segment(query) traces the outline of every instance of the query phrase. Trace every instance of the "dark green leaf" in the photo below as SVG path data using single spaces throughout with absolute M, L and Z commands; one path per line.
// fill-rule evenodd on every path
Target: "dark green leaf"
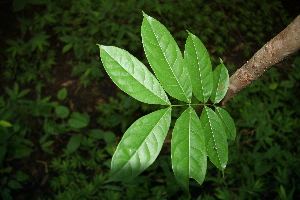
M 58 135 L 60 132 L 60 130 L 57 124 L 52 120 L 46 119 L 43 125 L 44 132 L 47 134 L 54 135 Z
M 69 108 L 65 106 L 59 106 L 55 107 L 55 112 L 57 117 L 60 118 L 67 118 L 69 116 L 70 112 Z
M 115 143 L 116 139 L 116 135 L 112 132 L 108 131 L 109 132 L 105 132 L 103 136 L 103 138 L 107 144 Z
M 142 117 L 133 123 L 128 129 L 125 133 L 116 150 L 113 156 L 111 166 L 111 181 L 128 180 L 134 178 L 152 164 L 158 155 L 162 147 L 165 138 L 169 129 L 171 118 L 171 107 L 165 109 L 159 110 Z
M 17 96 L 17 98 L 20 98 L 24 96 L 30 92 L 30 89 L 24 89 L 26 90 L 22 90 Z
M 177 120 L 172 134 L 171 149 L 172 161 L 172 165 L 174 173 L 178 183 L 184 191 L 188 192 L 189 188 L 189 178 L 194 178 L 199 184 L 203 183 L 205 177 L 207 165 L 207 157 L 205 141 L 204 133 L 199 119 L 196 113 L 192 107 L 188 107 Z
M 27 180 L 30 176 L 27 174 L 21 171 L 17 171 L 17 172 L 14 176 L 17 181 L 23 181 Z
M 148 60 L 156 76 L 162 85 L 165 90 L 173 97 L 185 102 L 190 103 L 192 95 L 192 87 L 190 78 L 180 50 L 174 39 L 164 25 L 159 22 L 153 18 L 149 16 L 144 13 L 144 17 L 141 30 L 143 46 Z
M 217 114 L 211 109 L 209 107 L 205 106 L 203 109 L 200 119 L 205 135 L 206 144 L 207 150 L 207 154 L 212 163 L 223 172 L 226 167 L 226 166 L 228 159 L 228 146 L 226 133 L 221 120 Z
M 50 146 L 55 142 L 53 140 L 50 140 L 45 142 L 42 144 L 42 148 L 43 147 L 45 148 Z
M 7 149 L 6 145 L 2 144 L 0 146 L 0 165 L 2 165 L 2 163 L 5 157 L 7 150 Z
M 168 98 L 162 87 L 157 80 L 153 74 L 147 69 L 145 65 L 125 50 L 116 47 L 110 46 L 106 46 L 100 45 L 100 56 L 106 71 L 110 77 L 118 87 L 131 96 L 135 98 L 140 101 L 151 104 L 155 104 L 170 105 Z
M 75 112 L 73 113 L 72 113 L 70 117 L 71 117 L 68 121 L 69 126 L 73 128 L 82 128 L 86 127 L 89 123 L 90 119 L 88 114 L 86 113 L 80 114 L 82 113 Z
M 12 3 L 13 12 L 18 12 L 24 9 L 27 3 L 27 0 L 13 0 Z
M 67 96 L 68 93 L 66 88 L 63 88 L 59 90 L 57 94 L 57 98 L 60 100 L 64 100 Z
M 77 150 L 80 145 L 80 144 L 82 140 L 82 136 L 83 138 L 82 134 L 76 134 L 78 135 L 73 135 L 69 140 L 67 144 L 66 149 L 71 153 L 72 153 Z
M 18 181 L 14 180 L 9 180 L 8 185 L 10 188 L 15 189 L 22 189 L 23 187 Z
M 17 146 L 15 146 L 15 147 L 12 154 L 14 158 L 17 158 L 18 159 L 26 157 L 30 155 L 32 151 L 32 149 L 24 145 L 20 144 Z
M 62 50 L 62 53 L 64 53 L 68 51 L 73 47 L 73 43 L 69 43 L 65 45 Z

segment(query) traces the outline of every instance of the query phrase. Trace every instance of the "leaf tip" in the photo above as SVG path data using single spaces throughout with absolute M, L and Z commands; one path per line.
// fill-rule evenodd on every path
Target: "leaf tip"
M 219 58 L 220 62 L 220 64 L 224 64 L 222 58 Z

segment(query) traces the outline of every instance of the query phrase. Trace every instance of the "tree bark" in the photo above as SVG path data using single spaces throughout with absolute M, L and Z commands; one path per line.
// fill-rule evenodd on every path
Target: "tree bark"
M 222 105 L 225 105 L 226 102 L 232 98 L 239 92 L 246 87 L 256 80 L 272 67 L 272 65 L 276 64 L 282 60 L 287 56 L 292 53 L 296 52 L 300 47 L 300 14 L 281 32 L 276 36 L 264 45 L 260 50 L 256 52 L 252 58 L 248 61 L 230 77 L 230 84 L 226 94 L 222 101 Z

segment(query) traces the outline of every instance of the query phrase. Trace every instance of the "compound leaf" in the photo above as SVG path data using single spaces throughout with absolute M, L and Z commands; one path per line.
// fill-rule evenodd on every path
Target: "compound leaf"
M 210 99 L 211 99 L 213 103 L 219 103 L 224 97 L 227 91 L 229 84 L 229 76 L 228 71 L 224 65 L 223 63 L 222 63 L 217 66 L 217 67 L 213 72 L 213 80 L 214 78 L 213 90 Z
M 179 185 L 184 191 L 188 192 L 189 188 L 189 178 L 194 178 L 199 184 L 203 183 L 205 177 L 207 166 L 207 157 L 205 141 L 204 134 L 200 121 L 196 113 L 192 107 L 188 107 L 177 120 L 172 134 L 171 147 L 172 165 L 175 176 Z
M 229 113 L 224 109 L 220 107 L 216 107 L 216 110 L 215 110 L 217 114 L 220 118 L 221 119 L 227 135 L 228 140 L 229 139 L 234 140 L 236 136 L 236 128 L 233 120 Z
M 170 102 L 165 92 L 153 74 L 147 69 L 145 65 L 136 58 L 126 51 L 122 49 L 112 46 L 106 46 L 100 45 L 100 56 L 106 71 L 110 77 L 115 83 L 118 87 L 131 96 L 140 101 L 146 103 L 153 104 L 170 105 Z
M 144 17 L 141 29 L 142 40 L 144 49 L 148 60 L 156 76 L 165 90 L 167 92 L 173 97 L 185 102 L 190 103 L 192 95 L 192 87 L 190 78 L 187 70 L 181 53 L 179 48 L 174 39 L 166 27 L 159 22 L 153 18 L 149 16 L 144 13 Z
M 134 178 L 152 164 L 158 155 L 162 147 L 165 138 L 169 129 L 171 118 L 171 107 L 159 110 L 142 117 L 133 123 L 128 129 L 125 133 L 116 150 L 113 156 L 111 164 L 111 176 L 110 181 L 115 181 L 128 180 Z
M 200 117 L 201 124 L 203 128 L 205 135 L 206 144 L 207 150 L 207 154 L 211 162 L 218 168 L 223 172 L 225 168 L 228 160 L 228 146 L 226 133 L 221 120 L 217 114 L 210 108 L 206 106 L 204 106 L 202 113 Z
M 190 33 L 186 42 L 184 54 L 184 59 L 187 65 L 187 68 L 189 72 L 191 79 L 192 86 L 193 92 L 195 96 L 199 101 L 203 102 L 207 102 L 211 94 L 213 87 L 213 79 L 212 68 L 210 58 L 208 53 L 205 47 L 198 37 Z

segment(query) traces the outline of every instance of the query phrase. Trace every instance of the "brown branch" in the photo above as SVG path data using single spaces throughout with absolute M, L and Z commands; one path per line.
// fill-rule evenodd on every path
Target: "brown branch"
M 287 56 L 292 53 L 296 52 L 300 47 L 300 14 L 281 32 L 271 40 L 264 45 L 260 50 L 256 52 L 252 58 L 233 74 L 230 78 L 230 84 L 227 92 L 222 102 L 222 106 L 229 100 L 235 96 L 236 94 L 256 80 L 272 67 L 275 64 L 282 60 Z

